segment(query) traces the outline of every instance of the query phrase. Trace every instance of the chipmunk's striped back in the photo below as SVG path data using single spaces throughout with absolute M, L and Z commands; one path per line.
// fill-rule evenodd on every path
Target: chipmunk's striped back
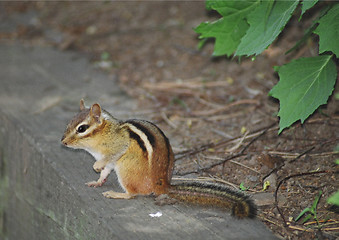
M 137 152 L 136 146 L 141 150 L 140 153 L 144 162 L 143 173 L 142 173 L 144 181 L 148 184 L 145 184 L 154 190 L 149 190 L 149 193 L 161 194 L 167 192 L 170 185 L 174 160 L 173 153 L 168 139 L 162 131 L 157 126 L 150 122 L 144 120 L 132 119 L 126 121 L 121 124 L 121 127 L 127 130 L 129 134 L 131 145 L 130 143 L 131 152 Z

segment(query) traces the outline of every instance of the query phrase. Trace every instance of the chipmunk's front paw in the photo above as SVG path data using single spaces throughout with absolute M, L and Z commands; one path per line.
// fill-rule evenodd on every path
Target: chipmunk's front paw
M 87 182 L 86 185 L 90 187 L 101 187 L 106 181 L 106 179 L 103 180 L 105 181 L 95 181 Z
M 100 161 L 96 161 L 93 166 L 93 169 L 97 172 L 99 173 L 100 172 L 104 169 L 106 165 L 106 161 L 102 160 L 98 160 Z

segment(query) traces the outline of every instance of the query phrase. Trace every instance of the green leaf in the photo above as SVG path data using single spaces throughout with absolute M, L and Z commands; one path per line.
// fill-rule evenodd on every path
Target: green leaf
M 302 44 L 308 40 L 310 36 L 314 33 L 314 31 L 318 26 L 319 25 L 318 23 L 319 19 L 327 13 L 330 8 L 331 7 L 327 6 L 321 9 L 317 17 L 313 22 L 311 26 L 306 30 L 304 36 L 299 40 L 297 42 L 292 48 L 285 53 L 286 54 L 290 53 L 291 52 L 300 47 L 301 43 Z M 301 16 L 300 17 L 301 19 Z
M 242 181 L 239 186 L 239 189 L 242 191 L 246 191 L 250 188 L 249 187 L 245 187 L 244 183 Z
M 228 18 L 222 18 L 216 22 L 210 23 L 202 23 L 197 27 L 195 29 L 196 32 L 201 34 L 199 38 L 206 38 L 213 37 L 216 39 L 214 49 L 213 56 L 221 56 L 226 54 L 228 56 L 232 55 L 236 48 L 240 42 L 241 37 L 244 35 L 246 30 L 248 26 L 245 20 L 231 20 Z M 234 25 L 228 23 L 234 21 Z
M 317 206 L 322 195 L 322 191 L 320 191 L 318 195 L 313 202 L 311 208 L 308 207 L 303 210 L 298 216 L 295 220 L 296 221 L 298 221 L 305 213 L 309 213 L 304 219 L 302 222 L 304 223 L 308 221 L 311 217 L 312 214 L 313 216 L 313 217 L 317 222 Z
M 318 1 L 319 0 L 303 0 L 301 10 L 302 10 L 301 15 L 299 19 L 299 21 L 300 21 L 303 15 L 306 11 L 314 6 Z
M 259 0 L 254 1 L 242 0 L 225 1 L 215 0 L 207 0 L 206 3 L 206 9 L 209 10 L 215 10 L 221 15 L 225 17 L 230 16 L 237 16 L 241 18 L 245 16 L 247 16 L 248 12 L 250 11 L 259 4 Z
M 295 219 L 295 221 L 297 221 L 306 213 L 311 211 L 312 210 L 308 207 L 304 209 Z
M 310 214 L 308 215 L 303 219 L 302 224 L 306 223 L 310 218 L 311 220 L 312 215 Z
M 320 56 L 307 58 L 300 58 L 280 67 L 278 72 L 280 79 L 279 83 L 268 93 L 271 96 L 280 100 L 280 109 L 278 115 L 280 118 L 280 124 L 279 135 L 282 130 L 299 120 L 303 123 L 319 106 L 326 103 L 334 88 L 337 76 L 336 66 L 329 55 Z
M 214 49 L 213 56 L 218 56 L 225 55 L 229 56 L 233 54 L 240 42 L 240 40 L 244 35 L 249 26 L 246 21 L 245 18 L 251 10 L 257 6 L 259 1 L 252 2 L 248 1 L 207 1 L 206 4 L 207 9 L 213 9 L 219 12 L 223 17 L 216 21 L 211 23 L 207 22 L 202 23 L 194 29 L 199 35 L 200 33 L 199 39 L 210 38 L 215 38 L 215 45 Z
M 264 1 L 253 11 L 249 14 L 248 18 L 248 22 L 250 26 L 247 31 L 245 36 L 241 40 L 241 41 L 236 51 L 235 55 L 245 55 L 249 56 L 254 54 L 257 55 L 263 51 L 272 43 L 282 30 L 290 18 L 297 5 L 299 1 L 295 0 L 296 1 L 276 1 L 272 8 L 271 1 Z M 267 21 L 263 21 L 263 16 L 266 16 L 268 10 L 270 12 Z
M 333 204 L 339 206 L 339 191 L 337 191 L 337 192 L 328 198 L 327 201 L 329 204 Z
M 314 32 L 319 35 L 319 53 L 322 53 L 326 51 L 331 51 L 338 56 L 339 56 L 339 46 L 338 42 L 339 36 L 339 4 L 336 4 L 328 11 L 326 15 L 325 15 L 318 21 L 319 25 L 315 31 Z
M 265 25 L 267 25 L 267 20 L 268 22 L 269 17 L 271 14 L 275 1 L 276 0 L 267 0 L 268 4 L 266 9 L 265 20 L 264 18 L 265 22 Z
M 322 191 L 320 191 L 318 195 L 315 199 L 313 203 L 311 209 L 311 211 L 315 216 L 316 212 L 317 206 L 322 194 Z

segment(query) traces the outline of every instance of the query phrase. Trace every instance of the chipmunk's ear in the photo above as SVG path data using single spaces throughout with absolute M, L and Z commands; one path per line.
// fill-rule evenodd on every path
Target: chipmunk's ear
M 84 101 L 82 98 L 80 101 L 80 109 L 81 111 L 85 109 L 85 106 Z
M 90 114 L 92 118 L 93 118 L 98 122 L 100 122 L 101 112 L 101 108 L 99 104 L 96 103 L 92 105 L 90 110 Z

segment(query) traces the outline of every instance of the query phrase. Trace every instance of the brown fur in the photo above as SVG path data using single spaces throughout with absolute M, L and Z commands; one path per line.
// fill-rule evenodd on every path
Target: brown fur
M 152 142 L 153 152 L 150 165 L 148 161 L 148 155 L 144 153 L 137 140 L 133 139 L 130 139 L 130 145 L 124 156 L 117 162 L 117 166 L 120 177 L 120 182 L 130 194 L 136 194 L 147 195 L 153 193 L 157 195 L 167 193 L 169 188 L 171 179 L 174 159 L 172 149 L 167 147 L 165 143 L 165 136 L 156 126 L 149 122 L 140 120 L 132 120 L 124 123 L 128 128 L 129 124 L 140 127 L 140 124 L 149 130 L 147 134 L 154 138 Z M 133 158 L 133 162 L 129 160 Z
M 162 131 L 155 124 L 142 120 L 129 120 L 125 122 L 120 121 L 114 118 L 107 112 L 101 109 L 100 104 L 93 104 L 89 110 L 85 108 L 83 100 L 80 100 L 80 107 L 81 111 L 72 119 L 68 125 L 62 140 L 64 144 L 70 147 L 84 149 L 90 152 L 98 160 L 93 167 L 96 171 L 101 172 L 99 180 L 90 182 L 89 181 L 88 186 L 100 186 L 105 182 L 108 175 L 113 168 L 115 169 L 121 186 L 125 189 L 126 193 L 117 193 L 111 190 L 103 194 L 107 197 L 127 199 L 136 195 L 147 195 L 152 194 L 159 195 L 164 193 L 179 200 L 205 205 L 217 206 L 228 209 L 232 209 L 232 213 L 239 217 L 254 217 L 256 213 L 256 208 L 252 201 L 244 194 L 216 184 L 186 183 L 171 185 L 171 181 L 174 162 L 174 155 L 169 141 Z M 83 133 L 78 133 L 76 128 L 83 122 L 91 127 Z

